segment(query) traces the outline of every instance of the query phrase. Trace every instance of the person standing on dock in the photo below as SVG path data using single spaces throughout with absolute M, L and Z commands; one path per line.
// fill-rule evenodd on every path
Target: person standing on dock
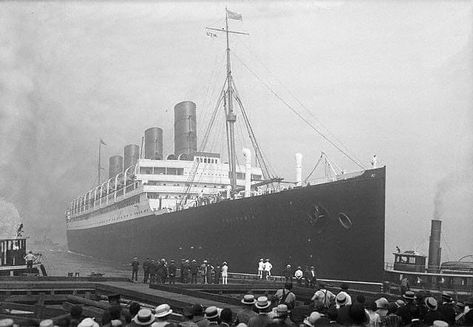
M 226 285 L 228 282 L 228 267 L 227 262 L 223 262 L 223 264 L 221 268 L 222 282 L 223 285 Z
M 266 262 L 264 264 L 264 272 L 263 270 L 264 277 L 262 277 L 266 280 L 268 280 L 271 275 L 272 264 L 271 264 L 269 259 L 266 259 Z
M 208 284 L 207 275 L 208 275 L 208 271 L 209 267 L 208 268 L 207 260 L 204 260 L 201 266 L 201 272 L 202 280 L 202 284 Z
M 258 275 L 259 279 L 262 279 L 263 278 L 264 264 L 264 259 L 260 259 L 258 265 Z
M 169 284 L 171 285 L 175 285 L 175 280 L 177 268 L 174 260 L 171 260 L 169 266 L 168 266 Z
M 297 282 L 298 286 L 302 286 L 303 274 L 303 272 L 300 266 L 299 265 L 296 271 L 295 270 L 294 276 Z
M 154 284 L 156 283 L 156 279 L 157 267 L 156 263 L 154 259 L 152 259 L 150 265 L 149 269 L 150 277 L 150 284 Z
M 137 257 L 134 257 L 133 260 L 130 265 L 132 266 L 132 275 L 131 279 L 132 281 L 136 281 L 138 280 L 138 276 L 139 262 Z
M 183 266 L 183 283 L 189 283 L 190 265 L 190 263 L 188 259 L 186 259 Z
M 143 263 L 143 268 L 144 276 L 143 283 L 148 283 L 150 272 L 150 265 L 151 263 L 150 258 L 146 258 L 146 259 Z
M 284 272 L 285 282 L 292 282 L 292 268 L 290 264 L 287 264 L 285 269 Z
M 197 276 L 199 268 L 196 260 L 194 259 L 193 259 L 190 265 L 191 280 L 191 284 L 197 284 Z

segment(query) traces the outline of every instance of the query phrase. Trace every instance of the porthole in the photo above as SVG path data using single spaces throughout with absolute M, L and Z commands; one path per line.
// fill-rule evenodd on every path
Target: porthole
M 341 212 L 338 215 L 338 219 L 340 223 L 345 229 L 349 230 L 352 226 L 352 222 L 351 220 L 345 213 Z

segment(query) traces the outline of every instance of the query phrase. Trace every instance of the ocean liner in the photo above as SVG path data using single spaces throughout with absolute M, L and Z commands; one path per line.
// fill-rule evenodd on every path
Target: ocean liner
M 142 146 L 130 144 L 124 147 L 124 156 L 110 156 L 108 179 L 73 200 L 66 213 L 68 249 L 78 253 L 125 262 L 134 256 L 156 258 L 209 260 L 214 263 L 228 262 L 232 272 L 255 272 L 259 258 L 270 258 L 276 273 L 289 263 L 295 265 L 315 265 L 319 277 L 347 280 L 382 281 L 384 268 L 385 195 L 385 168 L 374 167 L 356 172 L 333 174 L 326 180 L 309 184 L 301 179 L 301 155 L 296 155 L 296 183 L 281 188 L 282 179 L 269 176 L 260 150 L 248 121 L 231 73 L 229 34 L 234 32 L 228 29 L 228 19 L 239 19 L 237 14 L 227 11 L 225 29 L 211 29 L 226 34 L 227 77 L 212 118 L 223 106 L 226 123 L 228 162 L 219 154 L 203 150 L 208 136 L 207 131 L 198 150 L 196 127 L 196 104 L 190 101 L 179 102 L 174 108 L 174 153 L 163 157 L 163 129 L 156 127 L 146 129 Z M 245 165 L 238 164 L 234 136 L 234 125 L 236 121 L 235 102 L 241 110 L 241 115 L 248 129 L 255 156 L 252 161 L 252 151 L 244 148 Z

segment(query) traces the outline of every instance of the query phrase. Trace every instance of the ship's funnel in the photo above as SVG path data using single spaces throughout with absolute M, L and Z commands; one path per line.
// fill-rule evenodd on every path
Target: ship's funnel
M 153 127 L 145 130 L 145 159 L 163 160 L 163 130 L 157 127 Z
M 174 110 L 175 117 L 174 122 L 174 154 L 178 157 L 182 154 L 190 155 L 191 154 L 197 152 L 197 144 L 196 121 L 196 103 L 189 101 L 184 101 L 175 105 Z
M 438 273 L 440 269 L 441 257 L 441 249 L 440 245 L 441 233 L 441 220 L 435 220 L 435 219 L 431 221 L 431 232 L 429 244 L 428 268 L 428 272 L 433 273 Z
M 124 147 L 124 160 L 123 162 L 124 166 L 124 170 L 136 164 L 139 158 L 139 154 L 140 150 L 139 146 L 134 144 L 129 144 Z
M 119 155 L 114 155 L 116 156 L 111 156 L 109 159 L 109 179 L 112 178 L 123 171 L 123 157 Z

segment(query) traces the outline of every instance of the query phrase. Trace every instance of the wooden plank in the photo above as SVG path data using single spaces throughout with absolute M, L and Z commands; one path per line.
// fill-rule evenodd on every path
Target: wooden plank
M 83 304 L 95 307 L 105 310 L 107 310 L 110 306 L 110 304 L 108 303 L 96 301 L 77 296 L 71 295 L 67 295 L 66 297 L 68 301 L 72 302 L 77 303 Z
M 0 309 L 17 310 L 30 312 L 35 313 L 37 305 L 31 305 L 18 303 L 8 302 L 1 302 L 0 305 Z M 63 311 L 65 310 L 54 308 L 44 307 L 43 311 L 45 316 L 54 316 L 66 313 Z
M 10 296 L 0 297 L 0 300 L 7 302 L 29 303 L 33 304 L 37 302 L 39 297 L 38 295 L 33 295 L 29 296 L 25 295 L 12 295 Z M 44 298 L 44 302 L 47 303 L 60 303 L 66 301 L 67 299 L 65 295 L 46 295 Z

